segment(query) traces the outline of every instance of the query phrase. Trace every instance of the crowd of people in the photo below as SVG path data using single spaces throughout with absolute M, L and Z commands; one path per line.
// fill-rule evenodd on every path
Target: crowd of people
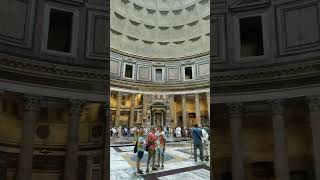
M 180 126 L 174 127 L 169 127 L 163 128 L 161 125 L 156 128 L 152 126 L 150 127 L 133 127 L 129 128 L 125 127 L 114 127 L 110 129 L 111 133 L 111 137 L 120 137 L 118 138 L 127 137 L 132 138 L 135 142 L 134 152 L 137 156 L 136 165 L 137 170 L 136 174 L 144 174 L 143 170 L 141 170 L 140 166 L 140 162 L 143 157 L 146 151 L 148 155 L 146 173 L 149 173 L 149 166 L 152 159 L 151 169 L 155 171 L 159 168 L 164 168 L 165 151 L 166 147 L 166 143 L 169 137 L 176 138 L 187 138 L 185 137 L 193 138 L 194 156 L 194 161 L 197 162 L 197 151 L 199 148 L 200 154 L 200 161 L 209 161 L 209 150 L 208 152 L 209 144 L 209 128 L 205 126 L 203 127 L 196 124 L 191 128 L 181 128 Z M 157 166 L 156 163 L 156 156 L 157 158 Z
M 110 129 L 110 133 L 111 137 L 117 138 L 115 137 L 122 138 L 128 138 L 132 137 L 132 138 L 136 139 L 138 132 L 138 131 L 142 129 L 144 133 L 145 137 L 149 131 L 150 133 L 150 127 L 136 127 L 138 126 L 130 127 L 131 128 L 125 127 L 120 126 L 118 127 L 113 127 Z M 167 138 L 171 137 L 172 138 L 192 138 L 192 132 L 191 134 L 192 128 L 182 128 L 179 126 L 175 126 L 177 127 L 167 127 L 163 129 L 164 132 Z

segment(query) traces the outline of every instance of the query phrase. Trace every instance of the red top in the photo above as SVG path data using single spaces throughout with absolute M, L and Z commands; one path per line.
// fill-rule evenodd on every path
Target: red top
M 156 149 L 157 143 L 156 144 L 157 139 L 156 135 L 154 133 L 150 132 L 148 135 L 147 139 L 147 143 L 152 145 L 149 146 L 149 149 Z

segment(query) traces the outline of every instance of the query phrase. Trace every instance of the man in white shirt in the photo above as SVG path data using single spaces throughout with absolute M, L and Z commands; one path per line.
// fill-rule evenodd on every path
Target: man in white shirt
M 157 146 L 158 162 L 158 167 L 160 167 L 160 159 L 161 161 L 161 165 L 162 163 L 161 167 L 163 170 L 164 166 L 163 164 L 164 162 L 164 155 L 166 139 L 165 133 L 162 126 L 159 126 L 157 131 L 155 135 L 157 136 Z
M 203 137 L 202 138 L 202 142 L 205 153 L 205 160 L 208 161 L 209 161 L 209 155 L 208 150 L 209 142 L 208 140 L 209 136 L 205 129 L 203 127 L 202 129 L 202 133 Z
M 181 137 L 181 128 L 178 126 L 176 129 L 176 137 L 179 138 Z

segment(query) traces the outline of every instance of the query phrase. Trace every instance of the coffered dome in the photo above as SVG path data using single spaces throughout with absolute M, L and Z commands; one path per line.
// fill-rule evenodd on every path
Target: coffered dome
M 210 49 L 210 7 L 209 0 L 111 0 L 111 11 L 110 15 L 111 21 L 110 43 L 112 50 L 138 56 L 154 58 L 176 58 L 196 55 L 208 53 Z

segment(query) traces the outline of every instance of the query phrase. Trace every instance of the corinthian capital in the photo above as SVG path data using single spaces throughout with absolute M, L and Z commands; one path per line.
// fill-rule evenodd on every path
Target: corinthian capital
M 276 99 L 274 100 L 270 100 L 269 103 L 271 104 L 272 114 L 283 114 L 284 110 L 284 108 L 283 104 L 284 100 L 282 99 Z
M 69 100 L 70 102 L 69 111 L 69 115 L 73 116 L 74 115 L 80 115 L 83 107 L 85 103 L 85 101 L 77 99 L 71 99 Z
M 24 109 L 28 111 L 40 111 L 40 104 L 41 96 L 40 96 L 25 94 L 23 98 L 24 102 Z
M 310 96 L 308 97 L 307 97 L 309 108 L 310 111 L 313 112 L 320 111 L 320 96 Z
M 226 105 L 229 107 L 229 113 L 232 114 L 240 114 L 242 110 L 243 104 L 241 103 L 230 103 Z

